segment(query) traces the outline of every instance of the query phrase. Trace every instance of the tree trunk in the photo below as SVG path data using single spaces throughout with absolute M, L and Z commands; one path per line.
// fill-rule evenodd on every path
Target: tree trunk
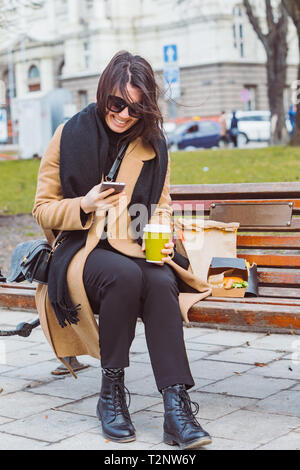
M 265 0 L 266 10 L 266 20 L 269 31 L 265 34 L 263 32 L 258 19 L 255 15 L 249 0 L 243 1 L 250 22 L 255 32 L 265 48 L 267 59 L 266 67 L 267 71 L 267 81 L 269 108 L 271 115 L 271 128 L 270 145 L 278 145 L 287 144 L 289 140 L 289 136 L 286 128 L 284 102 L 284 91 L 286 84 L 287 66 L 286 59 L 288 51 L 287 34 L 287 14 L 285 10 L 281 5 L 280 11 L 281 15 L 275 23 L 273 12 L 272 5 L 270 0 Z
M 295 146 L 300 146 L 300 62 L 299 60 L 298 69 L 298 76 L 297 78 L 298 82 L 297 89 L 295 94 L 297 98 L 295 103 L 293 99 L 293 104 L 295 104 L 297 108 L 296 115 L 296 119 L 294 131 L 291 138 L 290 143 L 290 145 Z M 298 36 L 299 52 L 300 50 L 300 26 L 299 24 Z
M 287 46 L 285 47 L 284 42 L 282 42 L 282 46 L 274 50 L 273 47 L 267 52 L 267 71 L 268 93 L 268 98 L 271 116 L 271 130 L 270 145 L 278 145 L 287 144 L 290 138 L 286 128 L 284 102 L 284 93 L 286 82 L 287 68 L 286 64 Z
M 298 80 L 297 89 L 295 89 L 295 100 L 293 97 L 293 104 L 297 106 L 296 120 L 295 127 L 290 143 L 292 145 L 296 146 L 300 146 L 300 0 L 282 0 L 283 4 L 293 21 L 297 31 L 298 39 L 299 54 L 298 75 Z

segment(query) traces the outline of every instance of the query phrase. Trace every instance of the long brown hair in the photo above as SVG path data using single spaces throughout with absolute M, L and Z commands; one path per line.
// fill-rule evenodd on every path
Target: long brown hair
M 112 94 L 118 90 L 122 95 L 126 102 L 130 103 L 130 99 L 126 87 L 128 83 L 140 90 L 142 94 L 142 101 L 143 113 L 141 118 L 125 133 L 126 141 L 129 142 L 139 137 L 148 142 L 152 142 L 155 148 L 158 139 L 163 135 L 162 131 L 163 119 L 158 104 L 159 88 L 156 82 L 153 70 L 150 64 L 145 59 L 138 55 L 133 55 L 126 51 L 119 51 L 111 60 L 101 75 L 98 85 L 97 94 L 97 105 L 100 116 L 104 121 L 107 111 L 106 105 L 107 103 L 108 95 Z

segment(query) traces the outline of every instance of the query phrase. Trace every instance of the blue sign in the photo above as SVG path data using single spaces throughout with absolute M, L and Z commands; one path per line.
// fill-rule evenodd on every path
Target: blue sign
M 173 44 L 174 45 L 168 45 L 164 46 L 163 51 L 164 63 L 167 65 L 174 65 L 177 63 L 178 59 L 177 45 Z
M 2 110 L 0 107 L 0 142 L 6 142 L 8 139 L 8 135 L 7 118 L 7 114 L 6 109 L 2 108 Z
M 180 75 L 179 74 L 179 69 L 177 68 L 173 68 L 171 69 L 165 69 L 164 72 L 164 78 L 165 82 L 171 84 L 171 83 L 174 84 L 179 82 Z

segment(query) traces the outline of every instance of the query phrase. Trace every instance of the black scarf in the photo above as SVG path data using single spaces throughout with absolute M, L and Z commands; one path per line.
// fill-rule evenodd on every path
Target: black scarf
M 108 157 L 109 143 L 103 124 L 98 113 L 96 103 L 92 103 L 73 117 L 64 125 L 61 137 L 60 150 L 60 175 L 63 198 L 74 198 L 86 195 L 94 185 L 99 184 L 104 170 L 106 161 Z M 89 230 L 79 230 L 75 231 L 63 231 L 56 242 L 63 240 L 61 244 L 57 246 L 50 264 L 48 282 L 48 293 L 51 304 L 61 327 L 67 326 L 66 322 L 75 324 L 79 321 L 78 312 L 80 305 L 73 305 L 69 295 L 66 277 L 69 264 L 76 253 L 85 245 Z M 134 204 L 142 204 L 147 207 L 147 216 L 141 221 L 141 227 L 136 228 L 142 234 L 142 229 L 151 217 L 160 198 L 165 180 L 168 161 L 167 147 L 163 137 L 156 142 L 159 154 L 153 159 L 145 161 L 133 192 L 129 207 L 129 211 L 132 223 L 140 214 L 134 212 Z M 141 246 L 143 238 L 139 235 L 136 240 Z

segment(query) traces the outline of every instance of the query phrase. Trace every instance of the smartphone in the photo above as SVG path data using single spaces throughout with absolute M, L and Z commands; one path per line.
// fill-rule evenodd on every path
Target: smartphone
M 115 192 L 110 195 L 113 195 L 122 192 L 125 188 L 126 184 L 125 183 L 117 182 L 102 182 L 100 188 L 100 192 L 102 192 L 112 188 L 114 188 Z

